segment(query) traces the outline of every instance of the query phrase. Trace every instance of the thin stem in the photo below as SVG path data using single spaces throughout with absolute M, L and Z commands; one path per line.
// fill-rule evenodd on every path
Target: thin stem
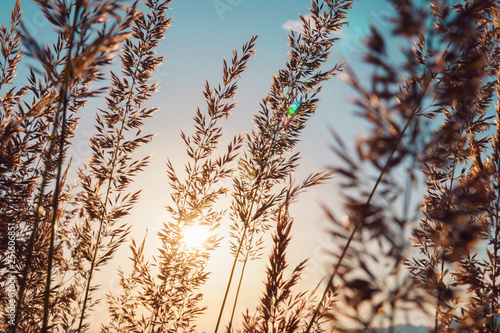
M 72 28 L 69 40 L 65 71 L 64 72 L 64 80 L 59 95 L 62 99 L 62 110 L 61 115 L 62 119 L 61 128 L 61 132 L 59 140 L 59 150 L 58 155 L 56 181 L 54 193 L 54 199 L 52 205 L 51 236 L 50 240 L 47 271 L 46 284 L 44 295 L 43 316 L 41 333 L 46 333 L 48 328 L 49 305 L 51 285 L 53 259 L 54 255 L 55 229 L 58 216 L 58 211 L 62 173 L 62 167 L 64 155 L 64 148 L 66 137 L 68 98 L 69 83 L 73 73 L 72 62 L 72 53 L 74 36 L 76 31 L 76 26 L 79 13 L 82 4 L 80 0 L 78 0 L 75 5 L 75 10 Z
M 28 241 L 28 245 L 26 263 L 23 269 L 20 286 L 18 294 L 18 300 L 15 315 L 15 323 L 12 327 L 12 331 L 13 333 L 17 332 L 19 322 L 19 318 L 22 310 L 22 306 L 27 282 L 33 256 L 33 249 L 40 222 L 40 211 L 43 204 L 43 198 L 47 184 L 47 181 L 52 164 L 51 157 L 55 147 L 55 138 L 59 124 L 59 118 L 55 117 L 54 127 L 53 128 L 49 147 L 40 186 L 39 194 L 35 210 L 33 230 Z
M 407 177 L 405 187 L 402 211 L 403 211 L 403 221 L 407 221 L 409 217 L 409 211 L 411 199 L 413 181 L 410 173 Z M 397 302 L 398 302 L 397 296 L 397 292 L 394 294 L 393 292 L 392 294 L 390 318 L 390 333 L 395 333 L 395 318 Z M 404 282 L 400 280 L 404 278 L 399 275 L 396 275 L 397 285 L 399 285 Z M 400 242 L 400 250 L 405 247 L 405 241 L 403 237 Z M 402 230 L 402 234 L 405 235 L 405 228 L 403 225 Z M 398 265 L 401 263 L 398 261 Z
M 453 186 L 455 179 L 456 164 L 457 159 L 455 157 L 453 160 L 452 174 L 451 174 L 449 194 L 448 209 L 451 209 L 452 203 L 452 196 Z M 435 316 L 435 332 L 438 332 L 439 328 L 438 312 L 441 305 L 441 293 L 439 293 L 438 296 L 436 307 Z M 445 249 L 441 249 L 441 253 L 440 260 L 441 258 L 440 277 L 441 281 L 444 286 L 444 277 L 445 253 Z M 442 224 L 443 228 L 446 226 Z
M 64 96 L 62 119 L 62 126 L 59 147 L 59 151 L 57 163 L 57 170 L 56 183 L 54 193 L 54 198 L 52 206 L 51 231 L 51 236 L 50 240 L 48 262 L 46 284 L 44 295 L 43 320 L 42 328 L 41 332 L 43 333 L 47 332 L 48 323 L 49 303 L 51 285 L 52 269 L 54 253 L 55 231 L 55 227 L 58 217 L 59 200 L 61 187 L 62 168 L 64 153 L 64 144 L 66 133 L 66 129 L 67 125 L 66 121 L 67 103 L 68 105 L 67 96 Z
M 231 329 L 234 315 L 235 312 L 238 299 L 240 290 L 242 283 L 243 278 L 247 262 L 248 262 L 248 256 L 249 252 L 248 251 L 244 261 L 240 277 L 238 285 L 237 290 L 235 297 L 233 306 L 231 316 L 229 323 L 229 329 Z
M 234 273 L 238 258 L 241 252 L 242 247 L 248 228 L 250 222 L 250 219 L 255 201 L 254 191 L 258 191 L 261 184 L 259 177 L 256 183 L 251 189 L 249 197 L 251 198 L 251 202 L 249 211 L 248 216 L 245 220 L 244 224 L 244 228 L 242 234 L 242 238 L 239 245 L 235 255 L 232 266 L 228 282 L 219 314 L 214 333 L 217 333 L 218 327 L 219 327 L 225 305 L 234 274 Z M 277 130 L 273 128 L 273 135 L 271 139 L 271 147 L 273 146 L 276 139 Z M 270 156 L 265 155 L 266 162 Z M 270 154 L 270 150 L 268 150 L 268 154 Z
M 215 332 L 217 332 L 222 317 L 223 311 L 225 305 L 232 280 L 237 262 L 238 257 L 240 253 L 243 242 L 244 236 L 248 228 L 248 223 L 245 224 L 242 241 L 239 246 L 232 267 L 229 280 L 226 289 L 216 325 Z M 197 171 L 199 158 L 199 154 L 205 145 L 205 141 L 209 139 L 209 131 L 205 131 L 201 142 L 198 146 L 196 151 L 194 155 L 194 164 L 185 192 L 189 194 L 189 189 L 193 184 Z M 222 116 L 215 112 L 211 114 L 210 123 L 208 128 L 212 128 L 216 123 L 218 118 Z M 223 90 L 225 92 L 230 83 L 236 78 L 232 74 L 224 83 L 222 92 Z M 214 106 L 214 110 L 218 111 L 219 107 L 219 103 L 222 99 L 220 98 L 222 94 L 218 94 L 218 98 Z M 253 200 L 252 205 L 250 209 L 250 214 L 253 208 Z M 185 204 L 188 198 L 184 197 Z M 251 193 L 253 194 L 254 188 L 253 188 Z M 243 56 L 246 54 L 244 52 Z
M 252 202 L 248 217 L 246 219 L 242 237 L 232 266 L 230 276 L 218 318 L 214 333 L 217 333 L 218 327 L 219 327 L 222 315 L 234 273 L 235 268 L 242 246 L 242 242 L 244 241 L 248 227 L 248 225 L 254 202 L 252 195 Z M 296 95 L 298 89 L 295 85 L 297 80 L 304 76 L 304 71 L 309 70 L 303 67 L 305 67 L 306 60 L 302 59 L 302 54 L 298 63 L 298 69 L 294 70 L 295 75 L 290 75 L 294 80 L 287 85 L 289 96 Z M 279 128 L 279 122 L 274 124 L 274 128 L 268 129 L 272 134 L 270 141 L 271 145 L 265 146 L 267 149 L 261 158 L 262 161 L 261 165 L 266 166 L 269 162 L 269 160 L 275 153 L 273 149 L 276 138 Z M 324 31 L 329 32 L 329 28 L 321 27 L 317 38 L 318 40 Z M 309 92 L 317 83 L 315 83 L 307 89 Z M 260 181 L 256 186 L 261 186 Z M 251 193 L 253 193 L 254 188 L 253 188 Z M 308 58 L 306 53 L 306 59 Z M 266 136 L 266 141 L 268 140 Z
M 231 317 L 229 323 L 229 328 L 231 328 L 234 315 L 237 303 L 239 296 L 240 289 L 244 275 L 244 274 L 250 251 L 248 249 L 243 262 L 243 266 L 241 271 L 240 278 L 238 284 L 237 290 L 234 301 Z M 252 232 L 250 236 L 250 240 L 248 242 L 249 246 L 251 246 L 253 239 L 254 233 Z M 258 197 L 259 198 L 262 196 L 263 192 L 262 188 Z
M 24 298 L 34 252 L 33 250 L 41 218 L 40 215 L 43 204 L 43 199 L 46 187 L 47 187 L 48 183 L 49 174 L 52 167 L 52 161 L 51 157 L 56 146 L 56 140 L 57 130 L 59 126 L 59 118 L 56 113 L 54 120 L 54 123 L 49 141 L 49 146 L 47 150 L 47 155 L 44 165 L 39 190 L 39 192 L 34 211 L 34 217 L 33 228 L 28 242 L 26 262 L 21 275 L 20 287 L 18 292 L 17 303 L 15 313 L 14 325 L 12 327 L 12 333 L 18 332 L 17 331 L 20 316 L 22 311 Z M 43 156 L 38 159 L 35 169 L 38 169 L 38 165 L 42 162 Z
M 117 134 L 118 139 L 114 148 L 112 159 L 110 172 L 107 185 L 102 215 L 99 218 L 99 229 L 97 235 L 96 243 L 92 257 L 91 266 L 87 280 L 84 299 L 77 332 L 80 333 L 82 328 L 89 295 L 91 282 L 95 268 L 98 251 L 101 241 L 101 237 L 108 200 L 111 193 L 111 185 L 118 157 L 119 146 L 123 136 L 122 134 L 124 130 L 127 116 L 131 109 L 131 102 L 133 97 L 133 93 L 136 83 L 136 79 L 140 64 L 145 50 L 141 48 L 136 67 L 134 70 L 133 78 L 130 87 L 127 101 L 125 103 L 125 111 L 124 111 L 120 128 Z
M 339 258 L 332 274 L 329 279 L 321 298 L 315 310 L 305 333 L 309 333 L 319 312 L 319 310 L 324 301 L 335 276 L 336 276 L 349 247 L 361 224 L 356 224 L 347 241 Z M 374 186 L 373 187 L 365 204 L 367 206 L 369 205 L 383 177 L 389 168 L 392 158 L 400 144 L 405 133 L 416 114 L 416 112 L 412 112 L 414 113 L 408 119 L 402 132 L 401 132 L 395 145 L 381 172 L 378 177 Z
M 241 240 L 233 262 L 229 278 L 221 307 L 214 332 L 217 333 L 218 327 L 219 327 L 223 312 L 224 307 L 227 300 L 228 295 L 229 291 L 232 281 L 235 269 L 239 255 L 240 254 L 243 243 L 248 227 L 248 223 L 245 223 L 245 225 L 242 234 L 242 238 Z M 254 200 L 252 200 L 252 202 L 250 211 L 250 213 L 253 208 Z M 253 188 L 252 191 L 253 193 Z
M 149 332 L 152 333 L 154 333 L 155 324 L 154 324 L 157 318 L 158 312 L 158 307 L 155 307 L 153 315 L 151 317 L 150 324 L 150 328 Z

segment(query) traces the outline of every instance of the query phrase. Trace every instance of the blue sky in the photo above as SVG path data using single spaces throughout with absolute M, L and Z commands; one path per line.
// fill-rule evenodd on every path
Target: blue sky
M 239 93 L 236 97 L 237 107 L 225 125 L 228 139 L 231 133 L 248 132 L 252 129 L 251 117 L 258 109 L 258 104 L 268 91 L 272 77 L 287 59 L 287 28 L 294 26 L 299 14 L 307 14 L 310 2 L 306 0 L 174 0 L 167 14 L 173 17 L 172 26 L 168 31 L 159 53 L 168 57 L 154 76 L 160 83 L 160 89 L 149 105 L 162 107 L 144 131 L 158 134 L 152 143 L 142 150 L 142 154 L 153 154 L 150 167 L 137 180 L 137 188 L 143 188 L 142 200 L 126 221 L 134 225 L 134 237 L 141 239 L 148 225 L 149 233 L 147 255 L 155 254 L 156 232 L 168 218 L 164 206 L 170 199 L 165 169 L 166 158 L 170 158 L 177 169 L 181 170 L 185 156 L 179 131 L 191 132 L 193 127 L 191 119 L 197 106 L 204 107 L 202 91 L 205 79 L 215 86 L 221 78 L 223 57 L 230 58 L 233 49 L 237 49 L 253 35 L 258 34 L 257 53 L 249 62 L 248 69 L 241 77 Z M 348 101 L 353 92 L 340 80 L 335 78 L 325 84 L 317 113 L 304 131 L 298 150 L 302 151 L 302 163 L 296 178 L 300 180 L 310 173 L 318 171 L 336 163 L 335 158 L 327 146 L 331 140 L 327 126 L 332 126 L 349 142 L 365 131 L 364 124 L 353 116 L 354 107 Z M 329 259 L 322 247 L 328 247 L 329 240 L 323 230 L 328 226 L 318 203 L 323 202 L 339 212 L 340 207 L 334 179 L 330 184 L 315 188 L 303 195 L 292 211 L 295 216 L 294 237 L 290 250 L 290 265 L 293 266 L 307 257 L 311 258 L 310 265 L 303 277 L 302 286 L 308 288 L 317 284 L 327 271 L 324 262 Z M 361 77 L 366 67 L 359 65 L 362 54 L 361 41 L 368 31 L 369 23 L 383 30 L 390 28 L 387 18 L 395 10 L 383 0 L 356 2 L 348 18 L 349 26 L 338 35 L 341 39 L 334 50 L 329 67 L 345 58 Z M 222 253 L 227 243 L 223 243 L 221 253 L 214 256 L 209 268 L 213 270 L 213 278 L 209 281 L 205 301 L 211 308 L 200 321 L 200 327 L 208 331 L 213 329 L 214 317 L 218 309 L 230 267 L 230 257 Z M 248 291 L 241 298 L 239 314 L 247 307 L 253 310 L 262 291 L 263 269 L 267 262 L 267 252 L 263 260 L 251 264 L 245 283 Z M 43 18 L 37 6 L 30 1 L 22 0 L 26 26 L 37 40 L 49 40 L 51 27 Z M 84 162 L 90 153 L 86 147 L 86 140 L 93 131 L 93 109 L 86 110 L 75 142 L 74 163 Z M 129 251 L 125 245 L 113 264 L 101 273 L 108 277 L 102 280 L 103 288 L 118 291 L 118 278 L 108 278 L 115 276 L 118 264 L 127 270 Z M 0 21 L 7 26 L 15 0 L 0 1 Z M 98 310 L 91 318 L 93 323 L 106 320 L 103 301 L 103 310 Z M 103 103 L 97 100 L 90 107 Z

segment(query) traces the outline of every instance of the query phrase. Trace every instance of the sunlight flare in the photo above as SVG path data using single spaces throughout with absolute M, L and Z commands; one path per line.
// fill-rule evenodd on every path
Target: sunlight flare
M 182 238 L 184 243 L 188 248 L 195 249 L 199 248 L 204 245 L 204 244 L 210 236 L 210 232 L 207 226 L 197 225 L 190 226 L 186 226 L 182 232 Z

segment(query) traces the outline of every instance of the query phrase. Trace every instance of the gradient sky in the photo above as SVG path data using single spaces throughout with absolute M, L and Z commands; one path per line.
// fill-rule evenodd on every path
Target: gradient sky
M 151 144 L 141 150 L 141 155 L 154 154 L 149 169 L 137 178 L 135 188 L 143 188 L 141 201 L 126 220 L 133 225 L 133 236 L 140 240 L 149 227 L 146 256 L 154 255 L 159 244 L 155 234 L 169 217 L 164 208 L 171 200 L 165 169 L 166 158 L 170 158 L 177 170 L 181 170 L 186 159 L 179 131 L 193 132 L 192 120 L 196 106 L 205 107 L 202 91 L 206 79 L 215 86 L 221 78 L 223 57 L 230 58 L 233 49 L 238 48 L 253 35 L 258 34 L 257 53 L 249 62 L 248 69 L 241 77 L 240 88 L 235 100 L 238 104 L 229 120 L 224 123 L 228 140 L 232 133 L 248 132 L 252 129 L 251 117 L 258 109 L 258 104 L 268 91 L 272 77 L 287 59 L 287 29 L 296 25 L 298 13 L 307 14 L 310 0 L 174 0 L 167 14 L 174 18 L 158 53 L 167 56 L 166 61 L 153 76 L 160 81 L 160 90 L 148 105 L 162 107 L 144 129 L 149 133 L 158 133 Z M 354 107 L 348 101 L 353 92 L 340 80 L 336 78 L 325 83 L 317 113 L 309 122 L 298 148 L 302 153 L 302 162 L 296 177 L 299 181 L 310 173 L 322 170 L 337 162 L 328 148 L 331 139 L 328 126 L 334 127 L 349 142 L 364 131 L 364 124 L 353 116 Z M 342 216 L 334 179 L 331 183 L 314 188 L 302 196 L 292 210 L 295 218 L 294 237 L 289 250 L 289 260 L 291 268 L 306 258 L 311 258 L 309 267 L 305 272 L 299 288 L 310 288 L 316 285 L 329 270 L 325 265 L 329 258 L 324 249 L 330 242 L 325 230 L 328 224 L 318 203 L 323 202 Z M 349 26 L 338 36 L 342 38 L 332 53 L 331 65 L 345 58 L 360 76 L 365 68 L 359 64 L 362 53 L 362 41 L 371 23 L 383 30 L 390 26 L 386 18 L 395 11 L 384 0 L 374 0 L 355 3 L 348 17 Z M 227 253 L 227 242 L 223 242 L 221 248 L 215 255 L 209 267 L 213 274 L 206 287 L 204 302 L 210 308 L 199 322 L 201 329 L 209 331 L 213 329 L 227 279 L 232 259 Z M 239 314 L 247 307 L 253 311 L 263 290 L 264 268 L 267 263 L 267 250 L 262 261 L 251 263 L 244 281 L 245 290 L 239 302 Z M 102 289 L 116 293 L 120 290 L 116 270 L 119 265 L 127 270 L 130 264 L 128 246 L 123 246 L 111 265 L 97 274 L 95 281 L 102 284 Z M 93 110 L 89 107 L 83 114 L 83 119 L 75 142 L 73 162 L 76 167 L 86 160 L 90 152 L 87 147 L 87 139 L 93 132 Z M 50 25 L 45 22 L 36 4 L 22 0 L 26 27 L 39 41 L 50 37 Z M 2 0 L 0 4 L 0 22 L 7 25 L 14 0 Z M 93 332 L 106 318 L 104 301 L 91 317 Z M 102 105 L 97 100 L 89 106 Z M 228 306 L 226 314 L 231 313 Z

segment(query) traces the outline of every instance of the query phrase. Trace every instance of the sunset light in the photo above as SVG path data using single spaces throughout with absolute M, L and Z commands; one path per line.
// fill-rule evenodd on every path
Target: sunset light
M 204 0 L 2 0 L 0 4 L 0 322 L 1 333 L 87 333 L 156 332 L 197 333 L 500 332 L 500 18 L 500 0 L 372 0 L 290 0 L 284 1 Z
M 206 241 L 210 237 L 210 232 L 206 226 L 196 225 L 192 225 L 194 226 L 189 226 L 184 229 L 182 233 L 183 241 L 188 248 L 192 249 L 196 249 L 201 247 Z

